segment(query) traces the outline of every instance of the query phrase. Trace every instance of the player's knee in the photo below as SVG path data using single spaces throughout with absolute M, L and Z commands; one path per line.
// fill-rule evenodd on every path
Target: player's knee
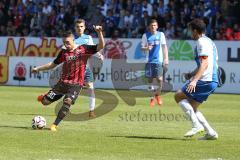
M 88 82 L 87 85 L 88 88 L 93 90 L 94 88 L 93 82 Z
M 181 98 L 181 90 L 179 90 L 175 92 L 174 98 L 177 103 L 179 103 L 181 100 L 180 96 Z
M 47 105 L 51 104 L 51 102 L 45 98 L 43 98 L 41 102 L 43 105 Z
M 153 78 L 148 78 L 148 83 L 152 83 L 153 82 Z
M 157 80 L 159 83 L 162 82 L 163 78 L 162 76 L 161 76 L 157 78 Z
M 72 104 L 72 100 L 69 98 L 65 98 L 63 101 L 64 103 L 70 106 Z

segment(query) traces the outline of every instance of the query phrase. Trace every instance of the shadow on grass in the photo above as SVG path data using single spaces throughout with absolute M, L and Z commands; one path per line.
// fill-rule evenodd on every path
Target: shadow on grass
M 123 138 L 138 139 L 146 139 L 161 140 L 179 140 L 183 141 L 194 140 L 190 138 L 189 139 L 185 138 L 170 137 L 163 137 L 165 136 L 162 137 L 158 136 L 160 137 L 155 137 L 151 136 L 147 137 L 149 136 L 110 136 L 108 137 L 119 138 Z
M 17 126 L 11 126 L 3 125 L 1 126 L 0 124 L 0 128 L 6 128 L 19 129 L 30 130 L 34 130 L 32 131 L 37 130 L 49 130 L 49 128 L 38 129 L 34 129 L 31 127 Z

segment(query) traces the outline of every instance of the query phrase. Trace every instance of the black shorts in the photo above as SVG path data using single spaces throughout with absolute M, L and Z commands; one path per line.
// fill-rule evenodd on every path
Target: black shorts
M 157 78 L 161 76 L 162 76 L 163 72 L 163 65 L 160 63 L 150 63 L 148 62 L 145 67 L 145 77 L 148 78 Z
M 59 82 L 44 96 L 48 101 L 53 102 L 54 102 L 58 100 L 63 96 L 65 95 L 64 99 L 69 98 L 72 100 L 72 104 L 74 104 L 82 88 L 82 86 L 74 84 L 69 84 L 61 82 Z

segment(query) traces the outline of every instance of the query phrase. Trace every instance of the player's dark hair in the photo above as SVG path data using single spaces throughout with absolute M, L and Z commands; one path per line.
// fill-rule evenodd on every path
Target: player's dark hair
M 152 19 L 148 22 L 148 26 L 153 23 L 157 23 L 158 25 L 158 21 L 156 19 Z
M 83 19 L 77 19 L 75 22 L 75 24 L 84 23 L 85 26 L 85 20 Z
M 73 35 L 72 31 L 68 30 L 69 31 L 66 31 L 61 35 L 65 38 L 73 36 Z
M 195 19 L 191 21 L 188 25 L 188 26 L 191 30 L 195 30 L 200 34 L 204 33 L 206 29 L 206 25 L 202 19 Z

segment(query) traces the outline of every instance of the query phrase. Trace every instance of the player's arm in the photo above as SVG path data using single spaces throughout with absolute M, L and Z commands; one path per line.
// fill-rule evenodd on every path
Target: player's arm
M 41 66 L 35 67 L 32 69 L 33 74 L 34 73 L 36 73 L 40 71 L 49 70 L 54 68 L 58 65 L 53 62 L 50 62 Z
M 97 46 L 97 51 L 99 51 L 104 48 L 105 44 L 105 43 L 102 31 L 102 26 L 97 26 L 99 25 L 95 26 L 95 24 L 93 27 L 94 29 L 97 33 L 99 42 Z
M 196 73 L 193 77 L 193 80 L 191 81 L 196 81 L 197 82 L 202 76 L 204 72 L 208 67 L 208 57 L 206 56 L 202 56 L 198 57 L 200 58 L 200 64 L 199 68 L 198 68 Z
M 198 68 L 196 73 L 193 77 L 189 85 L 188 86 L 187 90 L 186 91 L 190 93 L 195 92 L 195 89 L 197 82 L 202 76 L 205 70 L 207 69 L 208 65 L 208 57 L 206 56 L 201 56 L 199 57 L 200 59 L 200 64 L 199 68 Z
M 168 51 L 167 45 L 165 44 L 163 44 L 162 47 L 163 52 L 164 64 L 167 65 L 169 64 Z
M 105 60 L 104 59 L 103 51 L 101 50 L 94 54 L 95 56 L 96 57 L 101 60 Z
M 195 76 L 198 70 L 198 68 L 194 69 L 192 72 L 186 73 L 184 73 L 184 76 L 186 80 L 188 80 L 192 78 L 194 76 Z
M 204 41 L 199 41 L 197 45 L 198 59 L 199 57 L 200 63 L 200 64 L 198 68 L 197 69 L 196 73 L 193 77 L 191 81 L 188 86 L 186 91 L 190 93 L 195 92 L 195 89 L 197 82 L 202 76 L 205 71 L 208 67 L 208 53 L 212 51 L 209 51 L 209 48 L 208 43 L 207 43 Z
M 44 65 L 36 67 L 35 66 L 32 70 L 33 73 L 36 73 L 40 71 L 49 70 L 54 68 L 59 64 L 63 62 L 64 58 L 63 59 L 63 55 L 62 51 L 64 50 L 61 50 L 60 52 L 53 62 L 50 62 Z
M 144 53 L 148 53 L 148 51 L 152 49 L 152 46 L 149 46 L 147 40 L 146 34 L 143 34 L 141 42 L 141 49 Z
M 164 59 L 163 64 L 165 66 L 167 66 L 169 63 L 168 50 L 166 40 L 164 33 L 160 32 L 161 34 L 161 46 L 163 54 L 163 61 Z

